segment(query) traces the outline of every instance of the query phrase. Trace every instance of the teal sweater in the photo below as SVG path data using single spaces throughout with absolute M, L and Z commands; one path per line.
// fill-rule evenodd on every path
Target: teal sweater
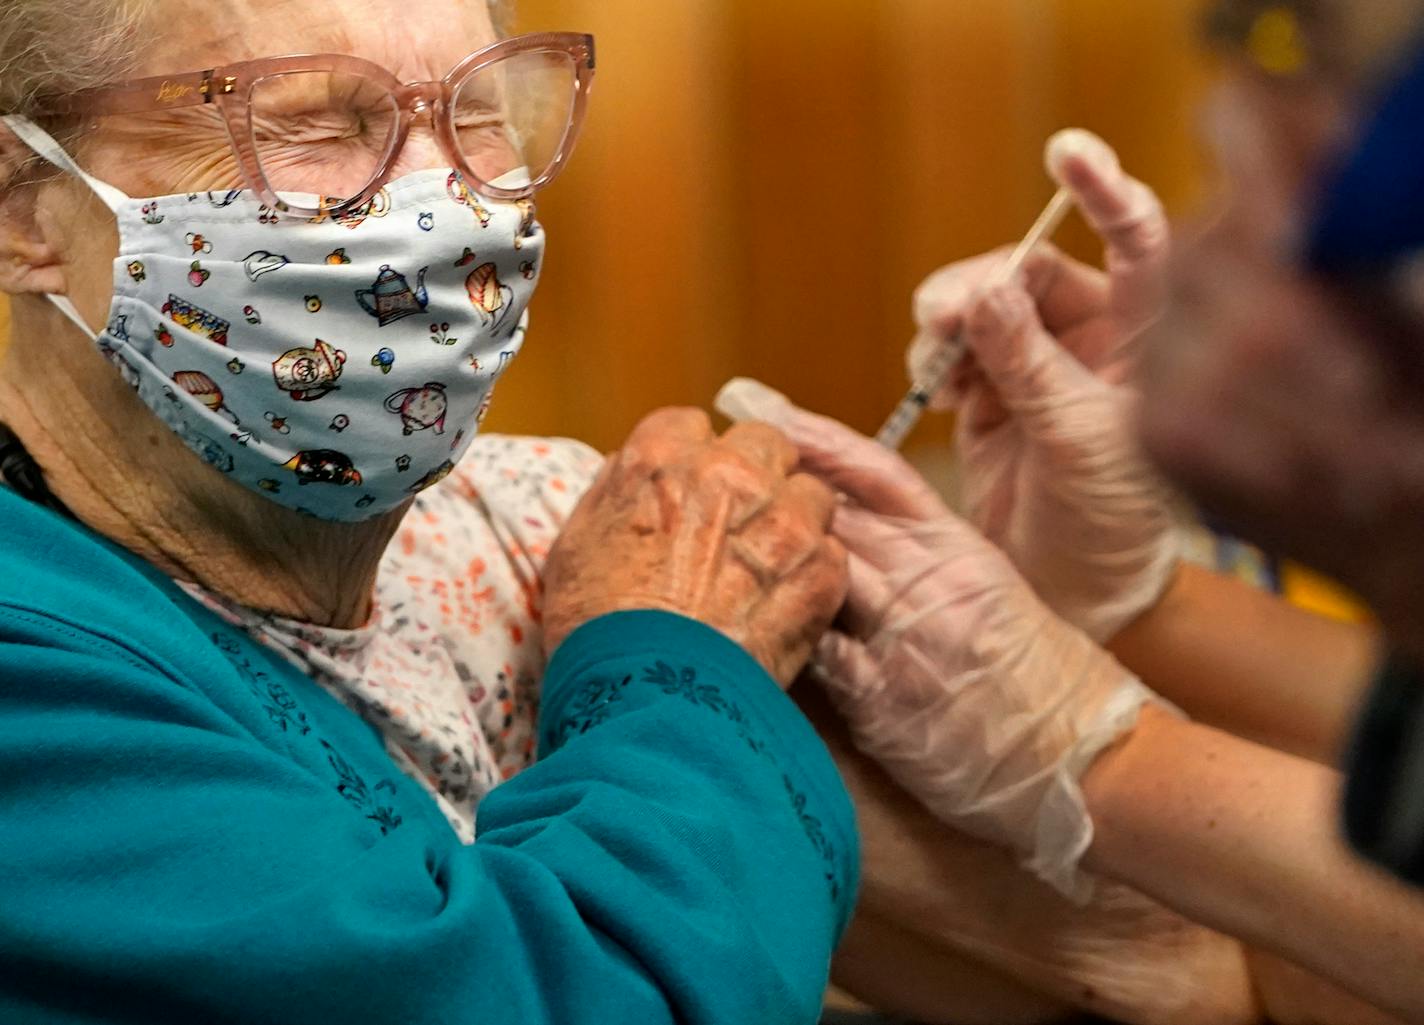
M 462 846 L 422 787 L 401 775 L 368 725 L 289 665 L 206 612 L 148 567 L 74 525 L 0 489 L 0 1023 L 468 1023 L 482 1025 L 814 1022 L 832 953 L 857 892 L 858 854 L 852 811 L 829 755 L 789 701 L 746 653 L 712 629 L 676 616 L 645 611 L 605 617 L 582 628 L 559 649 L 544 680 L 540 762 L 484 799 L 475 846 Z

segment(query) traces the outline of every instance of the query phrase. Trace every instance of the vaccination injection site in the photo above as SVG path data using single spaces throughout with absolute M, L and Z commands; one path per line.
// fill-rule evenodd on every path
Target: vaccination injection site
M 0 1025 L 1424 1025 L 1424 0 L 0 0 Z

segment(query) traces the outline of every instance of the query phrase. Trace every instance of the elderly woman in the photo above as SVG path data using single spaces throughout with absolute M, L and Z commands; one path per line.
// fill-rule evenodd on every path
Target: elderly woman
M 833 504 L 827 488 L 793 472 L 795 452 L 772 430 L 739 428 L 718 439 L 702 414 L 669 410 L 645 421 L 568 519 L 596 461 L 577 446 L 472 441 L 495 378 L 517 351 L 544 241 L 531 200 L 568 159 L 594 68 L 593 40 L 569 34 L 500 40 L 482 3 L 247 0 L 235 3 L 6 0 L 0 7 L 4 287 L 12 297 L 13 332 L 0 372 L 5 480 L 0 502 L 0 799 L 6 891 L 0 918 L 0 1018 L 7 1021 L 813 1021 L 831 953 L 857 890 L 857 842 L 846 796 L 825 750 L 783 693 L 844 596 L 843 554 L 826 533 Z M 535 763 L 531 689 L 547 649 Z M 544 570 L 541 632 L 534 630 L 541 566 L 559 529 L 565 533 Z

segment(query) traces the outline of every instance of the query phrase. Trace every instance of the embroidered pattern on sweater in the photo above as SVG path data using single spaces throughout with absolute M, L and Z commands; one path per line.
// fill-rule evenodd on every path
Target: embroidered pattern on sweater
M 699 683 L 695 667 L 676 668 L 660 660 L 643 668 L 640 683 L 656 686 L 665 695 L 678 698 L 719 715 L 734 726 L 738 736 L 750 750 L 775 768 L 780 769 L 777 757 L 758 734 L 740 705 L 724 696 L 719 685 Z M 559 745 L 571 737 L 585 734 L 608 720 L 613 710 L 633 682 L 632 675 L 618 679 L 591 679 L 574 698 L 567 712 L 553 729 L 553 736 Z M 838 903 L 842 891 L 836 847 L 826 834 L 822 820 L 809 812 L 807 795 L 795 786 L 788 774 L 781 770 L 781 779 L 793 812 L 821 861 L 830 899 Z
M 274 727 L 304 738 L 311 733 L 311 727 L 297 700 L 286 687 L 255 666 L 243 655 L 241 643 L 234 637 L 216 631 L 210 635 L 215 646 L 227 659 L 263 708 Z M 378 827 L 383 837 L 401 825 L 402 819 L 392 806 L 381 803 L 380 794 L 396 795 L 396 785 L 391 779 L 381 779 L 372 788 L 358 771 L 325 739 L 315 737 L 325 753 L 327 763 L 336 776 L 335 788 L 338 794 Z
M 544 670 L 539 583 L 545 556 L 574 505 L 595 476 L 602 459 L 593 450 L 571 441 L 480 436 L 445 483 L 419 495 L 382 559 L 370 621 L 352 631 L 316 626 L 248 609 L 190 584 L 179 584 L 191 598 L 307 675 L 380 732 L 392 761 L 432 797 L 462 842 L 474 843 L 477 803 L 495 786 L 531 765 L 535 758 L 539 688 Z

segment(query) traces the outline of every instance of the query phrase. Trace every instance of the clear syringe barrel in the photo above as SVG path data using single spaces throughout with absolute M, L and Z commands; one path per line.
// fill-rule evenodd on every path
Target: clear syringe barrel
M 939 347 L 910 390 L 877 434 L 877 441 L 886 448 L 898 450 L 918 424 L 933 398 L 943 387 L 965 352 L 962 336 L 958 335 Z M 1067 189 L 1060 188 L 1027 235 L 989 284 L 998 284 L 1010 281 L 1019 273 L 1035 248 L 1054 234 L 1072 209 L 1073 197 Z

